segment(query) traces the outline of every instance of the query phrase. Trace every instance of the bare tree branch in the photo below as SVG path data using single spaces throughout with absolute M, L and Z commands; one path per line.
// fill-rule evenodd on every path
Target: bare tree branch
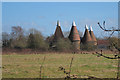
M 115 48 L 116 49 L 120 52 L 120 48 L 118 48 L 115 44 L 113 45 Z
M 110 29 L 112 30 L 106 29 L 105 24 L 105 20 L 103 23 L 103 27 L 101 26 L 99 22 L 98 23 L 99 26 L 102 30 L 107 31 L 120 31 L 120 29 Z
M 113 35 L 115 31 L 120 31 L 120 29 L 112 29 L 110 30 L 106 29 L 105 24 L 105 20 L 103 23 L 103 27 L 101 26 L 99 22 L 98 23 L 99 26 L 102 30 L 112 32 L 108 38 L 109 39 L 110 39 L 112 35 Z M 119 47 L 114 44 L 113 46 L 114 46 L 116 50 L 120 51 L 120 48 L 117 48 Z
M 74 51 L 71 61 L 69 71 L 69 76 L 70 76 L 72 64 L 74 57 L 75 52 Z
M 117 79 L 120 79 L 119 74 L 120 76 L 120 51 L 119 44 L 117 47 L 116 44 L 113 44 L 114 48 L 117 50 L 118 50 L 119 53 L 117 54 L 113 57 L 109 57 L 102 54 L 102 50 L 101 49 L 101 53 L 96 52 L 97 56 L 100 57 L 101 56 L 105 58 L 112 59 L 118 59 L 118 68 L 117 75 Z M 105 26 L 105 20 L 103 23 L 103 27 L 101 26 L 99 22 L 98 23 L 99 27 L 103 30 L 109 32 L 113 32 L 109 35 L 111 36 L 107 39 L 109 39 L 115 31 L 120 31 L 120 29 L 114 29 L 114 28 L 110 30 L 106 29 Z M 118 41 L 119 41 L 119 40 L 118 39 Z
M 112 32 L 109 37 L 108 39 L 112 36 L 115 31 L 112 31 Z
M 106 56 L 102 54 L 102 50 L 101 49 L 101 53 L 97 52 L 96 51 L 97 57 L 101 57 L 101 56 L 108 59 L 120 59 L 120 56 L 116 54 L 117 55 L 113 55 L 115 56 L 113 57 Z

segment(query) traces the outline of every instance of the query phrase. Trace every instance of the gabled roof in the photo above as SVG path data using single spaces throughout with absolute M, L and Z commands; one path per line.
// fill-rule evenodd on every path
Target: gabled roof
M 75 41 L 79 40 L 80 42 L 80 37 L 78 32 L 76 26 L 75 22 L 73 21 L 71 30 L 68 38 L 72 41 Z

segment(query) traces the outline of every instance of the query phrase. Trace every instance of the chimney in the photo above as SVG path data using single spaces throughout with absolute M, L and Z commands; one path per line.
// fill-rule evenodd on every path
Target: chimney
M 90 27 L 90 31 L 89 32 L 91 37 L 94 44 L 95 45 L 97 45 L 97 41 L 93 32 L 93 30 L 91 26 Z
M 82 43 L 84 44 L 88 43 L 92 41 L 92 39 L 89 32 L 88 27 L 89 26 L 85 25 L 85 31 L 84 35 L 82 39 Z

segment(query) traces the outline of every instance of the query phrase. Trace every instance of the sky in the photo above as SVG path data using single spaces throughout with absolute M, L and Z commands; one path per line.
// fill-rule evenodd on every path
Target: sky
M 106 21 L 106 28 L 108 29 L 112 29 L 112 27 L 117 28 L 118 28 L 118 3 L 116 2 L 3 2 L 2 5 L 2 32 L 6 32 L 10 33 L 11 31 L 11 27 L 14 26 L 21 26 L 24 30 L 28 31 L 29 29 L 34 28 L 38 30 L 46 37 L 51 35 L 54 34 L 56 27 L 57 20 L 59 20 L 61 25 L 61 28 L 63 32 L 67 31 L 71 31 L 70 30 L 72 26 L 72 21 L 75 21 L 76 23 L 77 29 L 83 33 L 84 34 L 85 29 L 85 25 L 92 26 L 93 28 L 94 33 L 96 37 L 102 37 L 109 36 L 110 33 L 107 33 L 101 30 L 98 25 L 97 23 L 100 22 L 102 25 L 103 21 Z M 117 33 L 113 34 L 117 36 Z

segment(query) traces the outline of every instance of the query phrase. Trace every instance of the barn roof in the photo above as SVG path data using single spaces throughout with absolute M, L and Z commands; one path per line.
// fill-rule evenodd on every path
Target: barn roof
M 107 40 L 98 40 L 97 43 L 99 45 L 109 45 L 109 41 Z

